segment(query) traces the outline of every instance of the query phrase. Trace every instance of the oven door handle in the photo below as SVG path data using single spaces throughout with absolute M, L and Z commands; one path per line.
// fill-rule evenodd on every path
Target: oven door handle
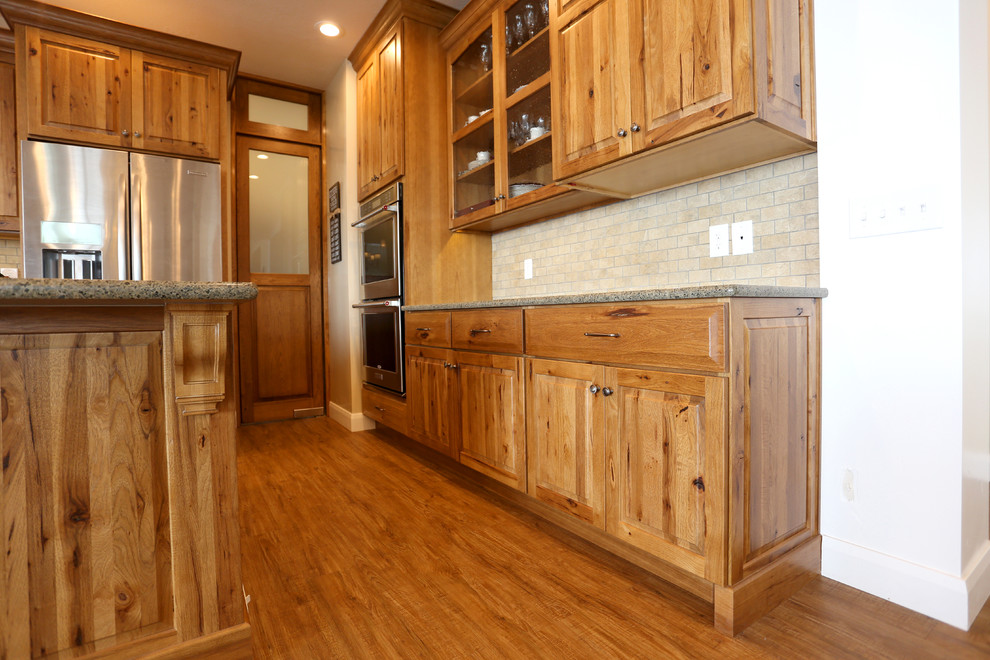
M 397 217 L 400 210 L 400 206 L 398 202 L 394 202 L 383 206 L 372 214 L 361 219 L 356 222 L 352 223 L 352 227 L 368 229 L 373 227 L 387 220 L 391 217 Z
M 383 301 L 375 301 L 356 303 L 352 305 L 352 308 L 363 308 L 386 307 L 393 307 L 397 308 L 400 306 L 398 300 L 385 300 Z

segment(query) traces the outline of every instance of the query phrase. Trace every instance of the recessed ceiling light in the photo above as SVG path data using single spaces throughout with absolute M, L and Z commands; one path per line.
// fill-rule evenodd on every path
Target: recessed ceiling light
M 257 157 L 259 159 L 264 160 L 269 158 L 270 157 L 266 154 L 258 154 Z
M 323 34 L 329 37 L 337 37 L 340 33 L 340 28 L 336 25 L 327 21 L 322 21 L 316 24 L 317 29 Z
M 249 179 L 255 180 L 260 178 L 259 177 L 258 175 L 257 175 L 249 175 Z

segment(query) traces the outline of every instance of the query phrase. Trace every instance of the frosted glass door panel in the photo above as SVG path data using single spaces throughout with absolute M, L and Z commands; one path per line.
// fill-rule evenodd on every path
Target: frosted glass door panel
M 250 267 L 252 273 L 309 274 L 308 227 L 309 223 L 308 158 L 262 151 L 250 150 L 250 195 L 249 199 L 250 219 Z

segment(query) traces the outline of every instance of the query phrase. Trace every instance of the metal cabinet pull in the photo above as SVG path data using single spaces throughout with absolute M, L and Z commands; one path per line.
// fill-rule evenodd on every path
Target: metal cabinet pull
M 472 336 L 478 334 L 485 333 L 489 333 L 493 332 L 489 329 L 471 329 L 469 332 Z
M 128 137 L 129 135 L 129 131 L 125 129 L 125 130 L 122 131 L 122 136 L 124 137 Z
M 620 128 L 617 133 L 618 137 L 623 138 L 627 136 L 628 134 L 625 128 Z
M 630 128 L 630 129 L 633 133 L 638 132 L 642 129 L 641 128 L 637 123 L 633 123 Z
M 617 338 L 621 337 L 619 333 L 599 333 L 585 332 L 583 336 L 590 337 Z
M 382 413 L 384 413 L 387 411 L 383 408 L 378 406 L 374 406 L 375 410 L 376 410 Z
M 420 327 L 415 329 L 419 332 L 429 332 L 433 329 L 429 328 L 425 328 Z
M 593 394 L 597 394 L 597 392 L 601 389 L 596 384 L 592 384 L 589 388 L 589 391 Z
M 606 386 L 602 390 L 603 395 L 606 397 L 611 396 L 614 392 L 612 389 Z
M 141 133 L 137 131 L 135 131 L 133 135 L 134 135 L 135 138 L 139 138 L 141 137 Z

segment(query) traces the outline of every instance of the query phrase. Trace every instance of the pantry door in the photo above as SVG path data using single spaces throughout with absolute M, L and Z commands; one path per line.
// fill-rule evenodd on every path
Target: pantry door
M 254 283 L 260 291 L 256 300 L 239 307 L 239 350 L 241 421 L 245 423 L 324 415 L 323 322 L 322 314 L 321 151 L 317 146 L 240 135 L 236 140 L 237 279 Z

